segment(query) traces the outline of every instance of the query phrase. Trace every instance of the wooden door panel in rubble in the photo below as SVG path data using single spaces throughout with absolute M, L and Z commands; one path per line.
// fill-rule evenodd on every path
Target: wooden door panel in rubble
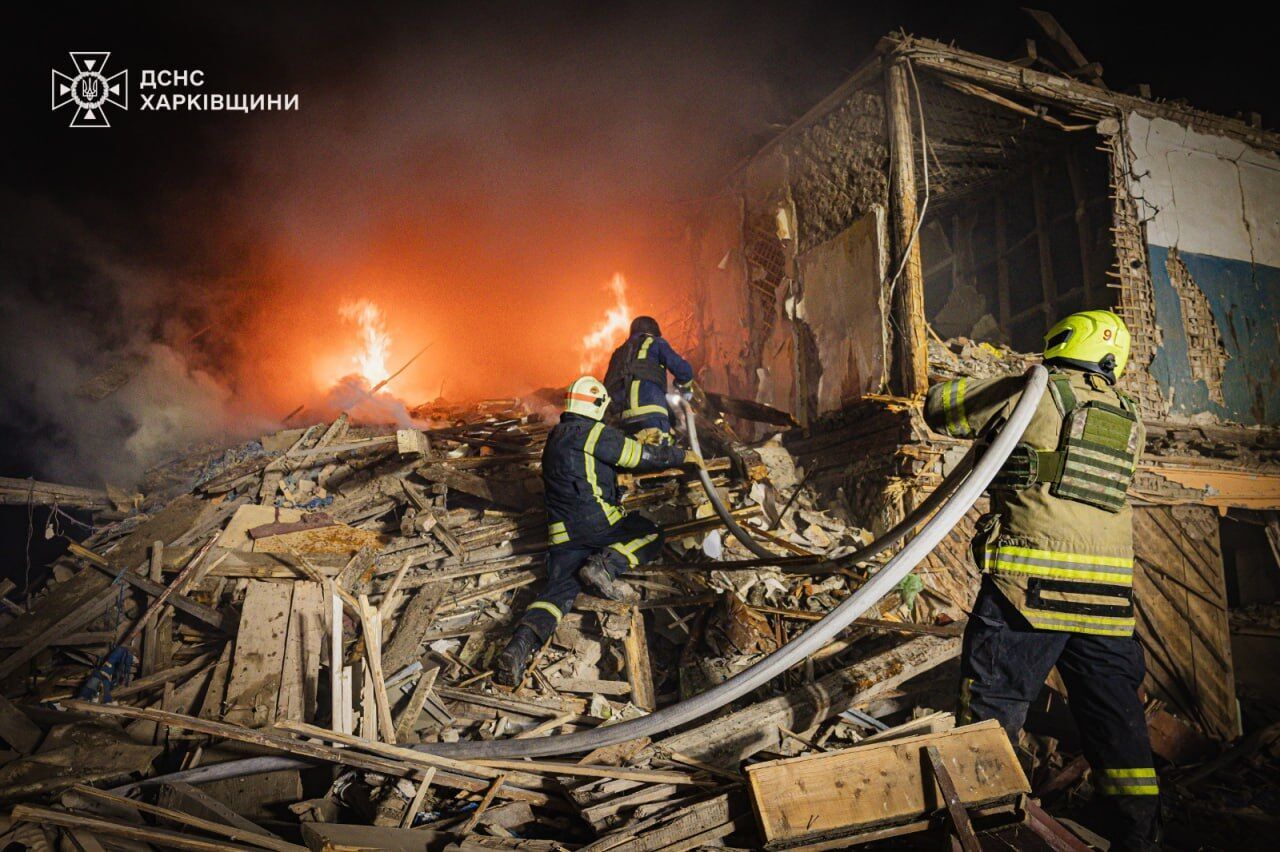
M 1202 725 L 1208 734 L 1227 739 L 1235 736 L 1237 715 L 1224 576 L 1217 516 L 1213 508 L 1197 506 L 1152 506 L 1134 508 L 1134 529 L 1136 558 L 1135 593 L 1139 635 L 1145 651 L 1148 671 L 1146 688 L 1181 715 Z

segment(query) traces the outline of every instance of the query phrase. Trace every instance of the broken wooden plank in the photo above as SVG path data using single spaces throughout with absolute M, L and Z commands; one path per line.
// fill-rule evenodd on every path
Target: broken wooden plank
M 120 571 L 115 558 L 110 562 L 99 555 L 73 541 L 68 546 L 68 552 L 84 560 L 95 569 L 112 578 L 117 577 L 154 599 L 166 593 L 170 587 L 160 583 L 155 583 L 131 570 Z M 197 603 L 181 593 L 172 595 L 167 599 L 168 604 L 220 630 L 225 629 L 225 622 L 221 613 L 216 610 Z
M 277 702 L 276 716 L 303 721 L 315 718 L 322 639 L 323 593 L 321 585 L 315 582 L 293 582 L 292 595 L 284 658 L 282 665 L 281 686 Z
M 164 667 L 159 665 L 159 643 L 160 631 L 169 626 L 165 619 L 159 618 L 144 627 L 142 636 L 143 654 L 141 659 L 139 673 L 144 676 L 152 674 Z M 160 585 L 164 579 L 162 574 L 164 542 L 158 540 L 153 543 L 149 564 L 149 580 Z
M 401 828 L 411 828 L 418 812 L 421 808 L 437 770 L 433 767 L 427 769 L 423 776 L 417 783 L 417 787 L 401 821 Z
M 31 805 L 19 805 L 13 809 L 12 817 L 15 822 L 26 821 L 75 829 L 83 829 L 97 833 L 122 837 L 153 844 L 162 848 L 189 850 L 196 852 L 245 852 L 256 847 L 203 839 L 188 834 L 155 828 L 133 823 L 123 823 L 82 813 L 72 813 Z
M 939 734 L 928 734 L 837 751 L 759 763 L 745 769 L 762 835 L 768 844 L 791 843 L 810 836 L 875 827 L 923 818 L 941 803 L 920 751 L 934 746 L 956 788 L 958 802 L 966 807 L 982 805 L 1031 791 L 1006 734 L 994 719 Z
M 115 505 L 106 491 L 27 479 L 0 477 L 0 505 L 51 505 L 100 510 L 114 509 Z
M 338 594 L 336 585 L 332 579 L 326 579 L 324 586 L 327 600 L 326 615 L 328 638 L 330 706 L 331 724 L 334 730 L 344 731 L 344 721 L 343 692 L 341 680 L 344 659 L 343 654 L 343 616 L 342 601 Z
M 270 725 L 276 718 L 288 632 L 289 616 L 293 597 L 291 584 L 267 581 L 249 580 L 246 592 L 226 696 L 224 718 L 230 724 L 258 728 Z
M 165 684 L 181 680 L 204 667 L 212 659 L 211 655 L 202 654 L 183 664 L 132 681 L 126 686 L 117 688 L 112 691 L 113 700 L 120 700 L 146 691 Z
M 390 759 L 348 748 L 334 748 L 315 741 L 299 740 L 267 731 L 253 730 L 235 725 L 152 709 L 100 704 L 68 699 L 64 705 L 70 710 L 98 716 L 152 721 L 165 726 L 252 744 L 322 762 L 339 764 L 398 777 L 417 775 L 430 766 L 439 767 L 435 781 L 442 786 L 476 792 L 487 790 L 488 782 L 485 777 L 494 770 L 407 749 L 399 749 L 405 760 Z M 508 797 L 540 805 L 546 804 L 551 800 L 545 794 L 508 785 L 505 792 Z M 307 734 L 331 739 L 342 736 L 328 730 L 288 722 L 279 724 L 282 730 L 297 730 Z M 371 743 L 353 738 L 371 753 L 375 747 L 396 748 L 382 743 Z M 450 765 L 466 767 L 465 774 L 445 768 Z
M 656 708 L 656 697 L 653 683 L 651 665 L 643 613 L 638 607 L 633 606 L 628 610 L 629 626 L 627 634 L 623 641 L 626 664 L 627 679 L 631 689 L 631 701 L 638 707 L 650 713 Z
M 625 826 L 616 834 L 609 835 L 582 848 L 579 852 L 656 852 L 671 849 L 693 849 L 739 830 L 739 814 L 747 808 L 734 793 L 721 793 L 712 797 L 680 808 L 675 811 Z
M 247 830 L 234 826 L 203 819 L 178 810 L 151 804 L 82 785 L 76 785 L 70 789 L 78 795 L 115 805 L 128 807 L 209 833 L 221 835 L 229 839 L 278 852 L 301 852 L 306 848 L 285 841 L 275 836 Z
M 389 826 L 373 826 L 337 823 L 307 822 L 302 827 L 302 835 L 310 852 L 421 852 L 450 849 L 454 852 L 487 852 L 491 850 L 513 849 L 525 852 L 561 852 L 566 848 L 557 841 L 528 839 L 515 840 L 474 834 L 461 841 L 451 832 L 434 831 L 424 827 L 411 829 Z
M 706 782 L 686 773 L 658 770 L 649 770 L 626 767 L 584 765 L 560 761 L 541 761 L 506 759 L 477 759 L 473 763 L 491 768 L 574 777 L 613 778 L 656 784 L 704 785 Z
M 416 660 L 421 654 L 422 640 L 431 624 L 448 584 L 441 582 L 423 586 L 413 593 L 397 618 L 384 649 L 383 664 L 387 670 L 398 671 Z
M 213 667 L 205 693 L 200 706 L 196 713 L 199 717 L 208 719 L 221 717 L 231 667 L 233 642 L 229 641 L 224 644 L 217 662 Z
M 973 826 L 955 783 L 936 745 L 930 744 L 924 748 L 934 781 L 941 793 L 951 823 L 963 852 L 982 852 L 982 847 L 974 831 Z
M 459 833 L 466 835 L 472 831 L 507 779 L 506 773 L 502 773 L 492 781 L 476 809 L 460 829 Z
M 655 747 L 678 751 L 721 768 L 735 768 L 742 760 L 763 749 L 775 749 L 780 746 L 779 728 L 804 731 L 854 704 L 867 702 L 885 694 L 911 678 L 957 656 L 960 651 L 960 640 L 956 638 L 921 636 L 823 677 L 811 684 L 713 720 L 655 743 Z
M 563 697 L 556 703 L 538 703 L 508 696 L 491 695 L 457 688 L 440 686 L 434 691 L 446 700 L 472 703 L 535 718 L 546 718 L 558 716 L 567 712 L 576 712 L 580 714 L 571 721 L 593 721 L 593 717 L 584 716 L 588 704 L 584 700 Z
M 415 727 L 419 717 L 432 693 L 432 688 L 435 682 L 439 671 L 438 666 L 423 671 L 420 675 L 408 702 L 402 711 L 395 728 L 396 742 L 404 742 L 408 740 Z
M 367 752 L 380 757 L 412 763 L 425 769 L 432 767 L 491 780 L 499 776 L 501 772 L 473 762 L 457 760 L 348 734 L 342 734 L 303 723 L 280 721 L 276 727 L 280 730 L 338 744 Z
M 274 835 L 254 822 L 242 816 L 219 800 L 209 795 L 199 788 L 185 782 L 171 781 L 165 783 L 162 795 L 182 800 L 184 809 L 188 811 L 196 810 L 194 815 L 199 816 L 201 811 L 211 814 L 227 825 L 234 826 L 251 833 L 270 836 Z
M 366 595 L 362 594 L 359 597 L 360 615 L 365 643 L 365 659 L 368 665 L 367 673 L 371 676 L 376 708 L 378 727 L 382 741 L 395 745 L 395 726 L 390 709 L 390 704 L 386 688 L 381 657 L 382 620 L 378 610 L 371 606 Z
M 623 696 L 633 694 L 634 688 L 629 682 L 625 681 L 555 677 L 550 679 L 551 685 L 559 692 L 568 692 L 582 694 L 598 694 L 604 696 Z
M 406 557 L 389 585 L 383 594 L 383 599 L 378 607 L 381 623 L 386 624 L 396 609 L 399 588 L 412 561 L 410 557 Z

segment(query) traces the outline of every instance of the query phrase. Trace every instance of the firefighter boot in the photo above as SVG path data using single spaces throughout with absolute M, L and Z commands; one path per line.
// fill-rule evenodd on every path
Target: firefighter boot
M 603 597 L 613 601 L 633 603 L 639 600 L 638 593 L 631 585 L 616 577 L 609 565 L 606 552 L 599 552 L 592 555 L 579 570 L 578 576 L 583 583 L 596 591 Z
M 542 644 L 539 638 L 529 626 L 522 624 L 517 627 L 508 643 L 495 659 L 494 681 L 501 685 L 511 687 L 517 687 L 522 681 L 527 667 L 533 654 Z

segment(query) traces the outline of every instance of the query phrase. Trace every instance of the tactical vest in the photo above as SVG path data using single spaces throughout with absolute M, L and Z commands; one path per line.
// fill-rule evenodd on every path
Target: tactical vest
M 1079 404 L 1066 376 L 1051 376 L 1049 388 L 1053 401 L 1064 421 L 1058 444 L 1054 450 L 1042 450 L 1025 443 L 1018 444 L 989 487 L 993 490 L 1021 490 L 1039 483 L 1048 483 L 1053 496 L 1082 503 L 1113 513 L 1125 506 L 1127 490 L 1133 479 L 1142 449 L 1140 445 L 1141 433 L 1133 402 L 1117 392 L 1118 406 L 1095 400 Z
M 615 399 L 623 398 L 632 381 L 638 380 L 650 382 L 666 388 L 666 370 L 657 359 L 649 357 L 649 350 L 655 338 L 648 334 L 633 336 L 612 357 L 605 379 L 605 385 Z
M 1129 637 L 1134 629 L 1133 581 L 1134 563 L 1132 550 L 1117 541 L 1119 518 L 1127 518 L 1126 494 L 1142 450 L 1142 427 L 1132 402 L 1115 391 L 1104 399 L 1078 399 L 1068 375 L 1052 374 L 1049 387 L 1055 419 L 1060 418 L 1055 449 L 1045 450 L 1021 442 L 992 485 L 993 511 L 979 520 L 972 550 L 976 563 L 1036 629 Z M 1054 432 L 1037 428 L 1035 442 L 1042 447 Z

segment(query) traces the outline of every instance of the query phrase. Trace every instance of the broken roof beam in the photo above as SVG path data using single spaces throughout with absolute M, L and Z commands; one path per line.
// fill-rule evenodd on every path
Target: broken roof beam
M 1045 73 L 967 51 L 929 39 L 894 34 L 883 38 L 877 48 L 880 53 L 895 53 L 909 58 L 919 71 L 926 70 L 972 81 L 986 87 L 1032 96 L 1047 102 L 1069 106 L 1093 118 L 1114 117 L 1130 111 L 1153 117 L 1162 117 L 1184 124 L 1213 124 L 1217 132 L 1228 134 L 1249 144 L 1272 150 L 1280 149 L 1280 134 L 1255 128 L 1243 121 L 1218 115 L 1174 102 L 1156 102 L 1098 87 L 1077 79 Z
M 1023 7 L 1022 11 L 1027 14 L 1046 37 L 1053 48 L 1059 54 L 1066 72 L 1072 76 L 1084 76 L 1093 84 L 1101 88 L 1107 88 L 1101 76 L 1103 67 L 1098 63 L 1089 61 L 1054 15 L 1046 11 Z

